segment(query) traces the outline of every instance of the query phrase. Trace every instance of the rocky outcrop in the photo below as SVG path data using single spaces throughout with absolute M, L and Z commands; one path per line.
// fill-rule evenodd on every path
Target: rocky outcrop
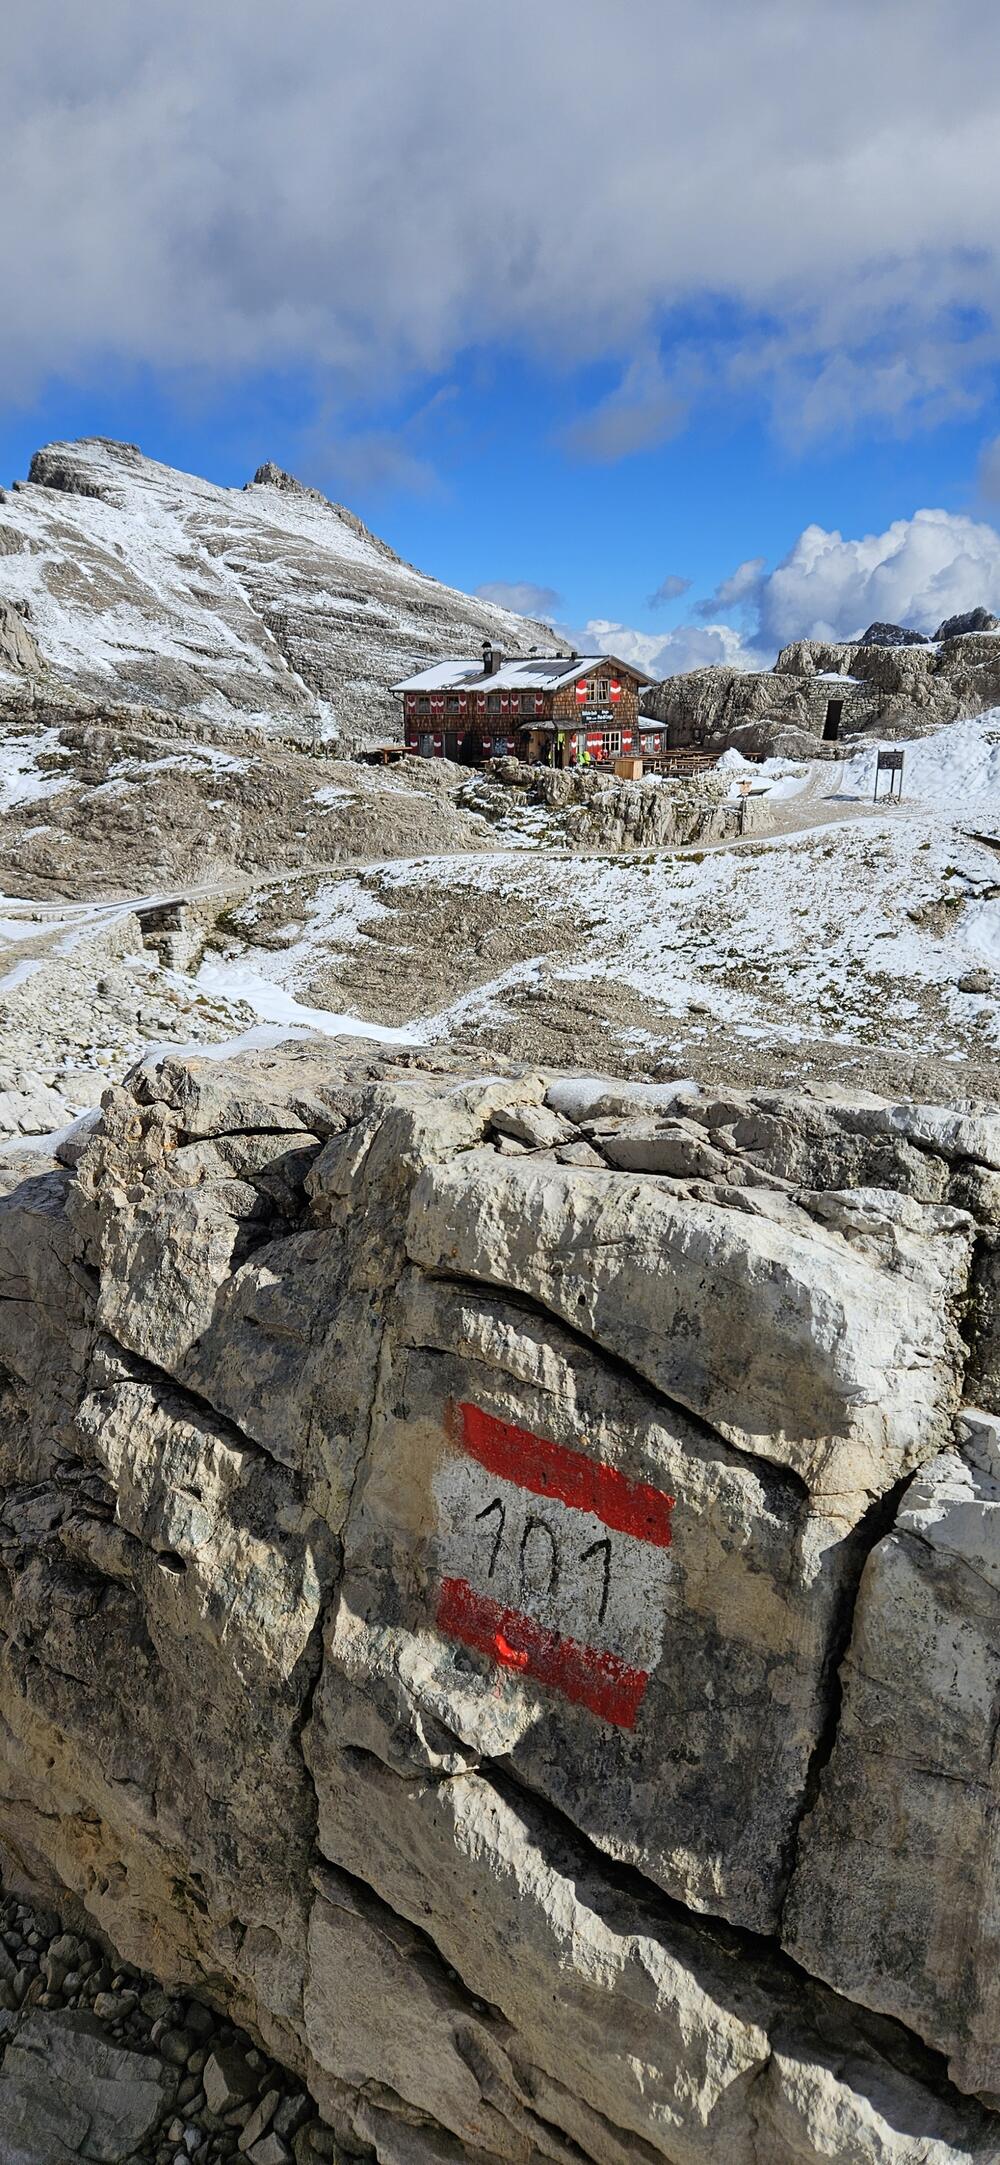
M 962 1449 L 940 1453 L 908 1488 L 890 1536 L 878 1546 L 867 1569 L 843 1676 L 844 1702 L 833 1755 L 818 1801 L 807 1821 L 788 1922 L 789 1943 L 800 1959 L 846 1994 L 895 2015 L 948 2053 L 958 2081 L 1000 2103 L 1000 2013 L 996 1895 L 990 1864 L 997 1657 L 1000 1650 L 1000 1554 L 995 1541 L 1000 1494 L 1000 1420 L 976 1414 L 960 1431 Z M 843 1901 L 844 1876 L 858 1890 L 850 1904 Z
M 917 630 L 894 623 L 879 620 L 872 623 L 861 636 L 859 643 L 864 646 L 903 647 L 925 644 L 927 635 Z M 964 625 L 960 628 L 979 628 Z
M 939 642 L 960 635 L 979 632 L 988 633 L 1000 630 L 1000 619 L 982 606 L 972 610 L 948 617 L 938 627 L 935 637 Z
M 392 769 L 337 757 L 337 746 L 306 747 L 250 733 L 178 730 L 172 718 L 114 708 L 82 712 L 58 697 L 5 702 L 0 688 L 0 735 L 5 757 L 3 820 L 0 824 L 0 888 L 8 895 L 50 898 L 154 895 L 177 888 L 223 887 L 265 871 L 296 873 L 340 859 L 355 862 L 493 845 L 483 821 L 465 817 L 455 799 L 468 770 L 406 754 Z
M 42 661 L 53 680 L 80 696 L 136 704 L 229 726 L 253 725 L 296 737 L 399 735 L 399 711 L 388 689 L 395 680 L 447 652 L 477 654 L 487 636 L 511 654 L 553 648 L 551 630 L 440 584 L 406 564 L 352 514 L 267 462 L 244 489 L 221 488 L 145 458 L 135 445 L 87 439 L 47 446 L 31 460 L 28 481 L 0 493 L 0 607 L 27 613 L 14 651 L 0 614 L 0 670 L 32 674 Z
M 730 799 L 731 777 L 708 773 L 684 778 L 651 776 L 640 782 L 626 781 L 594 768 L 552 769 L 507 759 L 497 761 L 463 788 L 458 802 L 494 823 L 509 821 L 519 807 L 544 806 L 558 817 L 553 834 L 568 845 L 620 850 L 645 849 L 723 841 L 771 828 L 772 816 L 763 799 Z
M 117 1965 L 92 1938 L 60 1929 L 58 1918 L 8 1897 L 0 1899 L 0 2150 L 5 2165 L 69 2165 L 80 2157 L 95 2165 L 221 2165 L 238 2152 L 253 2165 L 312 2165 L 335 2155 L 335 2133 L 318 2119 L 305 2091 L 243 2034 L 201 2001 L 167 1993 L 129 1965 Z
M 340 1064 L 306 1048 L 226 1064 L 175 1060 L 108 1094 L 99 1128 L 9 1187 L 1 1209 L 0 1829 L 13 1885 L 252 2036 L 303 2084 L 340 2145 L 392 2165 L 572 2165 L 819 2165 L 994 2165 L 1000 2150 L 994 1860 L 997 1422 L 966 1399 L 991 1370 L 984 1263 L 1000 1230 L 1000 1116 L 862 1100 L 638 1086 L 355 1057 Z
M 26 620 L 27 612 L 0 598 L 0 670 L 24 673 L 27 677 L 44 674 L 44 661 Z
M 942 723 L 984 712 L 1000 703 L 1000 637 L 995 629 L 970 625 L 952 633 L 943 625 L 938 642 L 874 640 L 875 633 L 899 628 L 873 625 L 860 643 L 795 641 L 780 652 L 773 670 L 754 672 L 712 667 L 667 679 L 644 697 L 644 706 L 668 725 L 671 744 L 696 744 L 717 750 L 731 744 L 749 755 L 814 756 L 821 747 L 834 754 L 836 743 L 859 734 L 917 737 Z

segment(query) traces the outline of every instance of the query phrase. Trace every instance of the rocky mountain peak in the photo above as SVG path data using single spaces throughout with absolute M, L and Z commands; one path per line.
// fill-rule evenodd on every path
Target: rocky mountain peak
M 322 503 L 329 501 L 322 494 L 273 462 L 269 460 L 259 465 L 249 483 L 245 484 L 246 488 L 257 486 L 269 486 Z
M 552 650 L 552 633 L 546 627 L 450 588 L 405 562 L 354 514 L 268 461 L 244 488 L 225 488 L 149 459 L 136 445 L 89 438 L 46 445 L 32 457 L 27 483 L 16 483 L 0 507 L 0 602 L 7 630 L 0 654 L 0 679 L 43 672 L 54 686 L 87 700 L 116 701 L 233 726 L 310 736 L 382 736 L 399 728 L 392 683 L 443 654 L 477 653 L 487 636 L 513 654 Z
M 862 646 L 899 646 L 922 645 L 927 643 L 927 635 L 915 629 L 894 623 L 878 620 L 869 625 L 857 643 Z
M 133 470 L 148 464 L 138 445 L 95 436 L 72 443 L 53 443 L 42 447 L 33 454 L 28 471 L 28 484 L 58 492 L 100 500 L 115 500 L 107 485 L 113 481 L 117 466 Z
M 400 563 L 404 561 L 391 546 L 370 530 L 358 516 L 347 507 L 325 496 L 321 491 L 305 483 L 272 461 L 264 461 L 257 469 L 251 481 L 244 485 L 245 491 L 262 486 L 277 489 L 331 513 L 361 539 L 391 562 Z

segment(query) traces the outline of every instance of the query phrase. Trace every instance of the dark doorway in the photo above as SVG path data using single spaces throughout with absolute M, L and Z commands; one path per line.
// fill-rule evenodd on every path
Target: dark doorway
M 457 727 L 448 726 L 445 732 L 445 756 L 448 760 L 457 762 L 459 758 L 459 736 Z
M 462 764 L 479 766 L 483 759 L 483 739 L 479 730 L 474 728 L 466 731 L 461 741 L 459 757 Z
M 822 735 L 822 742 L 836 741 L 839 737 L 844 701 L 832 699 L 827 702 L 826 715 Z

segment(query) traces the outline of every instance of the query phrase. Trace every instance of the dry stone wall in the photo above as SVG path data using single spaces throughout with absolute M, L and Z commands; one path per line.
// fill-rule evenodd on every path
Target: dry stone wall
M 9 1884 L 251 2037 L 289 2071 L 343 2151 L 393 2164 L 613 2165 L 994 2165 L 1000 2154 L 995 1860 L 1000 1414 L 974 1399 L 990 1369 L 990 1270 L 1000 1223 L 1000 1116 L 866 1100 L 622 1085 L 514 1071 L 472 1078 L 447 1062 L 322 1058 L 308 1047 L 226 1063 L 175 1061 L 108 1093 L 98 1131 L 15 1180 L 1 1204 L 0 1827 Z

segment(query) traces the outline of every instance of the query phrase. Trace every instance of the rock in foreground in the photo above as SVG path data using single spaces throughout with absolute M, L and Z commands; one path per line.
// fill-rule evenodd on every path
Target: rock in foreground
M 222 1065 L 174 1061 L 112 1093 L 76 1167 L 35 1168 L 0 1208 L 4 1376 L 0 1830 L 14 1879 L 174 1989 L 212 2001 L 293 2072 L 343 2145 L 392 2165 L 452 2159 L 739 2165 L 984 2165 L 1000 2156 L 990 1762 L 995 1533 L 995 1323 L 983 1275 L 1000 1228 L 1000 1117 L 889 1103 L 638 1086 L 320 1057 L 304 1049 Z

